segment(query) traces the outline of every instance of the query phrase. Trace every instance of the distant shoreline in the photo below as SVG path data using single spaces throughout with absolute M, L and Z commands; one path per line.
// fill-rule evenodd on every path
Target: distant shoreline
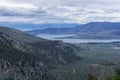
M 63 41 L 67 43 L 107 43 L 116 42 L 120 42 L 120 39 L 73 39 L 67 38 L 69 39 L 65 38 L 67 39 L 54 39 L 57 37 L 70 36 L 72 35 L 51 35 L 43 34 L 39 34 L 41 35 L 36 35 L 36 36 L 47 39 L 52 40 L 59 40 Z

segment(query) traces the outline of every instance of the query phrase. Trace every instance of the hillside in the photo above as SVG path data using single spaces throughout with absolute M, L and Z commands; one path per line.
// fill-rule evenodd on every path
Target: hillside
M 23 44 L 18 41 L 14 40 L 10 37 L 9 36 L 4 34 L 0 32 L 0 46 L 1 44 L 0 49 L 0 80 L 27 80 L 27 79 L 32 80 L 55 80 L 55 76 L 54 78 L 48 71 L 47 65 L 44 64 L 37 56 L 33 55 L 28 52 L 26 52 L 22 51 L 23 46 L 22 46 Z
M 37 80 L 55 80 L 55 77 L 49 73 L 49 69 L 53 67 L 55 67 L 55 65 L 59 65 L 71 63 L 71 62 L 76 61 L 81 59 L 82 58 L 76 55 L 77 54 L 76 50 L 76 46 L 69 44 L 64 43 L 60 41 L 52 41 L 46 40 L 39 38 L 38 37 L 39 42 L 34 41 L 30 42 L 28 37 L 27 39 L 26 37 L 26 41 L 19 40 L 20 38 L 22 39 L 23 37 L 20 37 L 23 36 L 29 37 L 29 34 L 23 32 L 15 29 L 1 27 L 0 32 L 0 63 L 1 61 L 0 66 L 0 80 Z M 35 37 L 37 40 L 37 37 L 30 35 L 30 39 L 31 38 L 34 40 Z M 20 35 L 16 35 L 19 37 L 17 37 L 11 34 L 20 34 L 22 35 L 18 36 Z M 9 32 L 10 34 L 8 34 Z
M 33 36 L 29 34 L 26 34 L 26 33 L 16 29 L 12 28 L 4 27 L 0 27 L 0 32 L 4 33 L 15 39 L 19 41 L 26 42 L 36 42 L 45 41 L 45 39 L 40 38 Z

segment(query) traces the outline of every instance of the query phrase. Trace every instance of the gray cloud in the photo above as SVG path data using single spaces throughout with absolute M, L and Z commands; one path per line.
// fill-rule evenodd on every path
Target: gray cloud
M 83 0 L 18 0 L 0 0 L 0 21 L 7 22 L 13 22 L 32 23 L 84 23 L 96 21 L 109 21 L 113 22 L 118 21 L 116 22 L 120 21 L 120 1 L 118 0 Z

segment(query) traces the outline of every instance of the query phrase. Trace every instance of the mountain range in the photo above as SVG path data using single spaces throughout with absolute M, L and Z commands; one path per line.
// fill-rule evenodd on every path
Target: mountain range
M 40 24 L 26 23 L 10 23 L 6 22 L 8 23 L 4 22 L 0 22 L 0 25 L 3 26 L 7 26 L 13 28 L 14 28 L 25 31 L 28 30 L 40 29 L 44 29 L 53 27 L 55 28 L 58 27 L 56 28 L 60 27 L 58 28 L 68 27 L 72 27 L 77 25 L 79 24 L 65 23 L 44 23 Z
M 76 36 L 62 37 L 65 38 L 70 38 L 85 39 L 120 39 L 120 35 L 119 37 L 120 31 L 120 23 L 104 22 L 90 22 L 92 23 L 82 24 L 84 25 L 79 25 L 69 28 L 55 28 L 39 29 L 35 30 L 27 31 L 28 32 L 35 35 L 42 34 L 49 34 L 60 35 L 73 34 Z
M 55 65 L 59 65 L 68 64 L 75 61 L 83 59 L 79 56 L 77 56 L 77 47 L 71 44 L 68 44 L 61 41 L 52 41 L 40 38 L 15 29 L 6 27 L 0 27 L 0 64 L 0 80 L 56 80 L 54 76 L 55 75 L 50 74 L 49 71 L 50 69 L 55 68 Z

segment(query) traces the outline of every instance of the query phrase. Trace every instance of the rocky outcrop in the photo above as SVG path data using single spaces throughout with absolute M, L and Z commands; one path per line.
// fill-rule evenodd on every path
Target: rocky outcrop
M 110 77 L 114 75 L 115 75 L 115 68 L 114 70 L 113 66 L 107 66 L 99 64 L 91 64 L 88 69 L 87 74 L 89 74 L 93 76 L 99 80 L 105 80 Z
M 48 71 L 48 70 L 47 66 L 42 63 L 39 61 L 30 61 L 32 62 L 21 60 L 18 61 L 14 60 L 10 60 L 0 59 L 0 80 L 55 80 L 55 79 Z

